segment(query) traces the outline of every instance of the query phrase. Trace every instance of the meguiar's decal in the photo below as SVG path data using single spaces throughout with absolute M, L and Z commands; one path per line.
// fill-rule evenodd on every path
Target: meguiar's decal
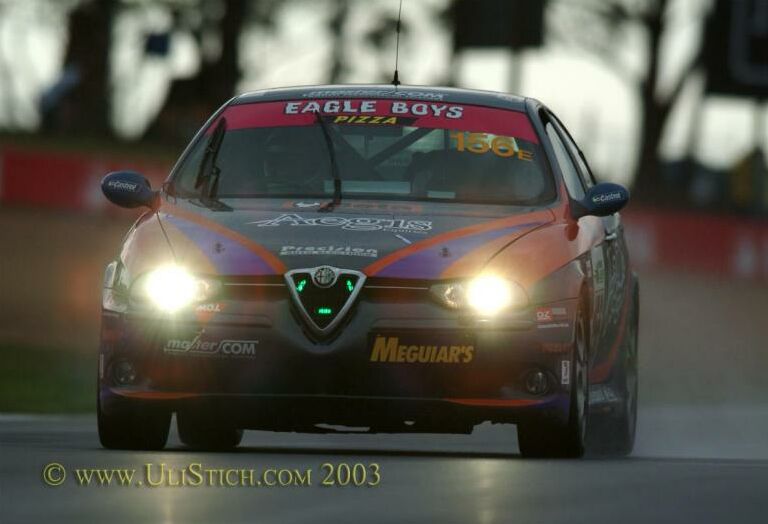
M 469 364 L 473 360 L 475 352 L 475 344 L 468 340 L 460 340 L 467 337 L 455 337 L 459 339 L 447 340 L 447 336 L 439 337 L 427 336 L 407 337 L 376 335 L 373 340 L 369 358 L 370 362 L 389 363 L 434 364 Z

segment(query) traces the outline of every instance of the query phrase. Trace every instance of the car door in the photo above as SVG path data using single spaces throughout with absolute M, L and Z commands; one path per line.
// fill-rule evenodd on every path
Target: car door
M 629 283 L 628 259 L 624 240 L 620 214 L 616 213 L 609 216 L 601 218 L 605 235 L 600 249 L 605 275 L 600 275 L 593 259 L 593 272 L 596 282 L 604 279 L 604 315 L 600 337 L 602 341 L 596 356 L 597 364 L 610 362 L 617 349 L 616 342 L 620 334 L 622 317 L 622 307 L 624 303 Z M 584 155 L 561 122 L 557 119 L 554 124 L 567 147 L 581 179 L 587 189 L 597 183 Z

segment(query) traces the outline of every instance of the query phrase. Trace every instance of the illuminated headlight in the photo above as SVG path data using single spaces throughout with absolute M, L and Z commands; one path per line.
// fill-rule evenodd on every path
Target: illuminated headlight
M 506 309 L 524 307 L 527 303 L 527 297 L 521 286 L 514 282 L 495 275 L 481 275 L 468 281 L 446 283 L 432 286 L 431 293 L 445 305 L 453 309 L 470 309 L 483 316 L 492 316 Z
M 209 301 L 220 291 L 220 283 L 215 280 L 197 277 L 180 266 L 168 265 L 156 269 L 142 276 L 132 287 L 132 298 L 139 301 L 145 301 L 166 312 L 175 312 L 189 305 Z

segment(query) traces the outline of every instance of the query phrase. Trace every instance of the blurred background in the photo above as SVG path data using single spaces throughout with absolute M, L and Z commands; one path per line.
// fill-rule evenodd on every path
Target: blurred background
M 512 92 L 541 99 L 561 117 L 585 152 L 599 178 L 629 185 L 634 197 L 624 216 L 634 263 L 642 278 L 641 384 L 644 407 L 662 407 L 679 403 L 765 401 L 768 397 L 763 371 L 768 363 L 768 226 L 768 173 L 768 0 L 403 0 L 399 71 L 404 84 L 446 85 Z M 0 411 L 75 411 L 92 409 L 102 272 L 136 215 L 110 206 L 100 193 L 98 181 L 109 170 L 132 167 L 159 185 L 186 143 L 212 112 L 237 92 L 299 84 L 391 82 L 399 0 L 0 0 L 0 371 Z

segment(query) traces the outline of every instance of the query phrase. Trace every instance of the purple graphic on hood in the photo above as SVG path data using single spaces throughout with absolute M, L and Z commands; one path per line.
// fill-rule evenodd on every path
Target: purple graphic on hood
M 514 232 L 541 225 L 541 222 L 523 224 L 462 237 L 435 244 L 402 259 L 394 262 L 377 272 L 375 276 L 401 278 L 426 279 L 438 279 L 444 270 L 463 256 L 486 243 Z
M 165 215 L 164 219 L 169 221 L 198 246 L 216 268 L 220 275 L 275 275 L 274 271 L 267 262 L 257 254 L 232 239 L 191 222 L 177 216 Z

